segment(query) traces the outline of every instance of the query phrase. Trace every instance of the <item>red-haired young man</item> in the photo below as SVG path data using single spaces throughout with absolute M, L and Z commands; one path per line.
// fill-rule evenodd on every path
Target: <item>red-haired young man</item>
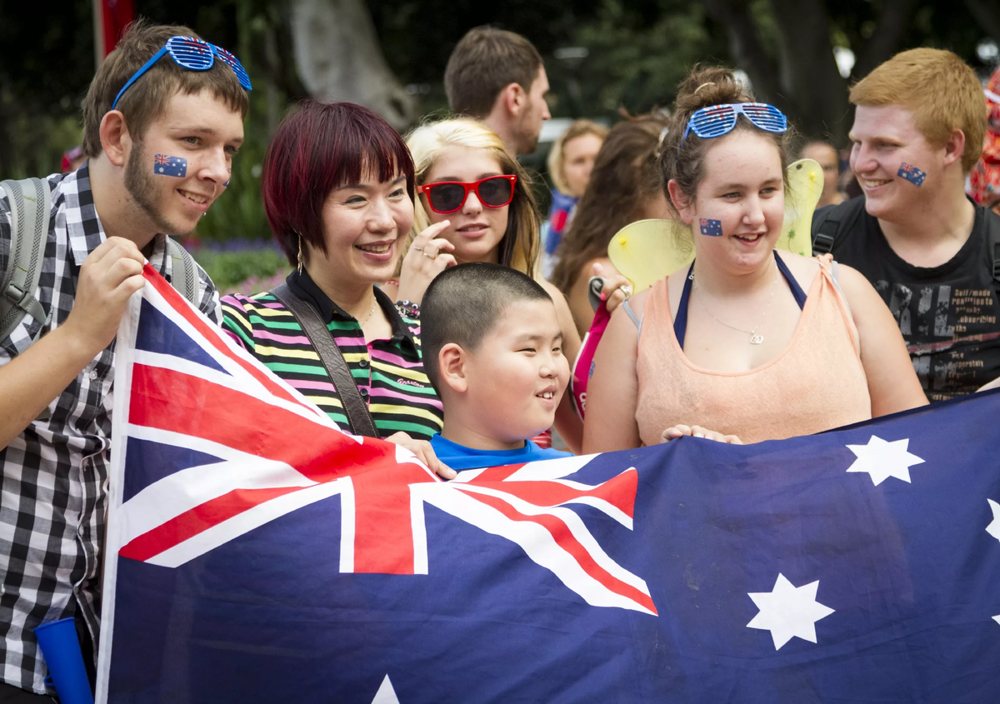
M 832 251 L 835 259 L 862 272 L 882 296 L 898 322 L 926 396 L 933 402 L 971 393 L 1000 375 L 1000 309 L 994 265 L 1000 255 L 994 243 L 1000 241 L 1000 218 L 965 196 L 965 179 L 980 155 L 986 124 L 986 108 L 982 87 L 974 72 L 956 55 L 947 51 L 923 48 L 902 52 L 875 69 L 851 90 L 850 99 L 857 107 L 851 134 L 851 167 L 863 190 L 864 196 L 817 212 L 813 222 L 814 250 Z

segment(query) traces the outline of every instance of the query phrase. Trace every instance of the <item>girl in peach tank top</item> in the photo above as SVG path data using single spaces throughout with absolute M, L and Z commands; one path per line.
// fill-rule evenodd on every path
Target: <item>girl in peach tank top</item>
M 681 84 L 669 130 L 663 136 L 658 162 L 682 240 L 693 246 L 696 262 L 639 292 L 613 315 L 591 363 L 583 444 L 585 453 L 613 451 L 673 441 L 686 436 L 726 442 L 751 442 L 805 435 L 926 404 L 896 320 L 872 285 L 857 270 L 774 250 L 782 237 L 785 218 L 789 140 L 787 118 L 774 106 L 758 103 L 728 68 L 697 69 Z M 807 296 L 796 279 L 809 287 Z
M 872 418 L 871 401 L 856 332 L 846 301 L 838 289 L 831 267 L 823 262 L 806 297 L 778 255 L 775 260 L 803 311 L 791 341 L 780 355 L 764 365 L 746 372 L 722 372 L 700 368 L 689 361 L 682 349 L 691 279 L 687 278 L 675 322 L 672 318 L 666 278 L 656 283 L 647 298 L 639 336 L 637 365 L 638 395 L 636 418 L 643 445 L 659 444 L 663 430 L 679 423 L 701 426 L 751 442 L 810 434 Z

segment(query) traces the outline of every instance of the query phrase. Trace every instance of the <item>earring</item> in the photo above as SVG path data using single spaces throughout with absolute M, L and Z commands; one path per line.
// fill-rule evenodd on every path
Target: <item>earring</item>
M 302 274 L 304 267 L 304 262 L 303 251 L 302 236 L 298 234 L 298 245 L 297 268 L 298 272 Z

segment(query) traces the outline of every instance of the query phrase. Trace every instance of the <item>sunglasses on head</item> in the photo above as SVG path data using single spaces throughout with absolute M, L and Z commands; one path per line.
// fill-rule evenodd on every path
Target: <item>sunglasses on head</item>
M 690 118 L 681 141 L 683 143 L 691 132 L 703 139 L 716 138 L 731 132 L 736 126 L 739 114 L 743 114 L 756 128 L 773 133 L 783 133 L 788 129 L 787 117 L 775 107 L 764 103 L 738 103 L 714 105 L 697 110 Z
M 417 186 L 417 191 L 426 195 L 429 206 L 434 212 L 445 214 L 454 212 L 463 207 L 470 191 L 474 191 L 482 204 L 487 207 L 496 208 L 508 205 L 512 202 L 517 175 L 501 175 L 488 177 L 472 183 L 448 181 Z
M 123 94 L 130 87 L 162 57 L 166 54 L 178 65 L 188 70 L 197 71 L 207 71 L 213 66 L 216 57 L 232 68 L 242 88 L 247 91 L 252 91 L 249 77 L 239 61 L 233 54 L 222 48 L 203 40 L 185 36 L 173 36 L 168 39 L 165 45 L 148 60 L 126 83 L 116 96 L 111 109 L 114 110 Z

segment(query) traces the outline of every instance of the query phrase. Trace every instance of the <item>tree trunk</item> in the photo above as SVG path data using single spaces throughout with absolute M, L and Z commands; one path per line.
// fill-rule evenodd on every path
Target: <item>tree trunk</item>
M 765 51 L 758 38 L 756 26 L 751 15 L 748 0 L 704 0 L 705 7 L 711 17 L 725 28 L 729 42 L 730 52 L 736 64 L 746 72 L 759 98 L 778 101 L 779 86 L 777 78 L 777 64 Z
M 838 144 L 844 143 L 849 128 L 848 119 L 849 108 L 846 83 L 839 72 L 833 52 L 828 15 L 822 0 L 771 0 L 780 39 L 780 83 L 783 97 L 794 104 L 798 127 L 809 137 L 829 136 Z
M 965 0 L 965 4 L 967 8 L 979 24 L 984 32 L 986 33 L 997 42 L 1000 43 L 1000 9 L 995 1 L 987 0 Z
M 313 97 L 324 102 L 348 101 L 363 105 L 379 113 L 398 131 L 410 126 L 416 118 L 416 102 L 404 89 L 391 71 L 380 48 L 371 17 L 363 0 L 293 0 L 291 25 L 296 65 L 303 84 Z
M 874 32 L 863 48 L 852 71 L 852 75 L 862 78 L 879 65 L 890 58 L 896 52 L 903 37 L 910 26 L 917 4 L 917 0 L 887 0 L 876 23 Z M 973 3 L 984 4 L 981 0 L 965 0 L 971 10 Z M 994 17 L 991 22 L 997 27 L 1000 23 Z

